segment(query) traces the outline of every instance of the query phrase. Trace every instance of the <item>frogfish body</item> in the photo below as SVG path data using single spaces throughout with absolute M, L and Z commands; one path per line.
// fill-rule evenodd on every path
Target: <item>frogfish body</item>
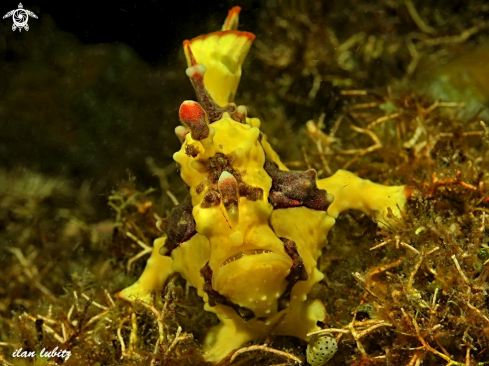
M 148 302 L 152 291 L 161 290 L 170 273 L 178 272 L 194 287 L 205 302 L 205 310 L 215 313 L 221 322 L 208 331 L 203 347 L 205 360 L 216 363 L 247 342 L 273 334 L 294 336 L 308 341 L 307 333 L 319 329 L 317 323 L 327 316 L 322 302 L 308 296 L 313 286 L 324 277 L 317 267 L 317 261 L 327 242 L 327 234 L 340 213 L 349 209 L 358 209 L 371 216 L 382 226 L 388 223 L 388 208 L 397 217 L 405 204 L 406 190 L 404 186 L 387 187 L 360 178 L 342 169 L 326 179 L 318 179 L 315 170 L 289 171 L 260 130 L 260 120 L 247 117 L 246 106 L 236 106 L 233 102 L 241 75 L 241 66 L 255 36 L 250 33 L 237 31 L 239 7 L 234 7 L 229 13 L 222 30 L 183 43 L 188 65 L 187 73 L 196 91 L 197 101 L 185 101 L 180 108 L 179 115 L 183 126 L 177 127 L 175 132 L 182 142 L 181 149 L 174 154 L 182 179 L 189 188 L 189 196 L 173 210 L 163 225 L 165 235 L 155 241 L 153 252 L 141 277 L 135 284 L 123 290 L 118 296 L 131 301 L 137 299 Z

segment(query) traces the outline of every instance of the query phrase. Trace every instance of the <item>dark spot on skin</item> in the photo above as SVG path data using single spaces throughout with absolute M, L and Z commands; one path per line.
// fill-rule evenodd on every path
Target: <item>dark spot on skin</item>
M 188 143 L 185 147 L 185 153 L 187 156 L 195 158 L 198 154 L 199 153 L 199 149 L 196 147 L 192 145 L 188 145 Z
M 308 280 L 309 277 L 307 273 L 302 259 L 298 252 L 297 247 L 295 242 L 283 237 L 278 238 L 284 243 L 284 249 L 287 254 L 293 261 L 289 274 L 285 279 L 290 282 L 304 281 Z
M 276 164 L 267 159 L 264 168 L 272 179 L 272 186 L 269 194 L 270 202 L 275 209 L 305 206 L 315 210 L 326 211 L 331 203 L 327 198 L 327 191 L 317 188 L 316 181 L 316 171 L 311 169 L 306 171 L 281 171 Z
M 243 113 L 236 108 L 236 110 L 231 113 L 230 116 L 233 120 L 242 124 L 246 124 L 246 122 L 247 113 L 246 108 L 244 113 Z M 232 99 L 227 99 L 229 100 L 233 100 L 234 98 Z
M 214 206 L 219 205 L 220 201 L 220 195 L 219 191 L 213 190 L 209 190 L 206 194 L 201 204 L 202 209 L 203 208 L 208 208 Z
M 306 270 L 302 259 L 297 250 L 297 247 L 295 242 L 286 238 L 281 237 L 279 238 L 284 244 L 284 249 L 287 254 L 292 260 L 292 264 L 289 275 L 286 278 L 288 284 L 284 292 L 277 301 L 278 303 L 278 311 L 281 311 L 289 306 L 290 302 L 291 291 L 296 282 L 300 281 L 304 281 L 308 280 L 309 276 Z
M 239 197 L 246 197 L 248 200 L 255 201 L 263 198 L 263 190 L 258 187 L 253 187 L 245 183 L 242 179 L 241 174 L 232 168 L 232 159 L 224 154 L 220 153 L 216 153 L 214 157 L 209 158 L 207 169 L 209 171 L 207 183 L 208 191 L 201 205 L 202 208 L 206 208 L 219 205 L 221 197 L 218 188 L 218 182 L 222 172 L 227 171 L 236 179 L 238 186 L 238 191 Z
M 202 182 L 198 184 L 195 189 L 197 194 L 199 194 L 203 191 L 204 187 L 204 183 Z
M 238 206 L 238 195 L 236 181 L 233 177 L 223 178 L 223 180 L 217 183 L 220 190 L 222 203 L 227 210 L 237 210 Z
M 167 240 L 165 245 L 160 249 L 160 254 L 170 256 L 172 251 L 182 243 L 188 241 L 192 236 L 196 234 L 196 224 L 192 214 L 192 210 L 193 208 L 190 195 L 188 195 L 184 201 L 174 208 L 172 210 L 168 218 L 160 221 L 159 229 L 162 229 L 167 235 Z
M 254 187 L 250 186 L 243 182 L 240 182 L 238 186 L 239 188 L 239 196 L 244 197 L 251 201 L 256 201 L 262 199 L 263 195 L 263 191 L 262 189 L 258 187 Z

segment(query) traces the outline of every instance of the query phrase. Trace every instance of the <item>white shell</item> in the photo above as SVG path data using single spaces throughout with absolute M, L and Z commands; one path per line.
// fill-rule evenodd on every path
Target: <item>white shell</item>
M 321 366 L 325 365 L 334 355 L 337 351 L 338 347 L 336 339 L 325 335 L 317 335 L 313 336 L 309 342 L 306 352 L 307 360 L 310 365 L 315 366 Z

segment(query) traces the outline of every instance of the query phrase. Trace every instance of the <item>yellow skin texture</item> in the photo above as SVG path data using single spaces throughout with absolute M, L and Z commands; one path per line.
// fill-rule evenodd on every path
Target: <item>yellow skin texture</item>
M 242 124 L 233 120 L 225 113 L 222 119 L 210 125 L 214 132 L 205 140 L 212 140 L 212 155 L 208 156 L 202 145 L 210 145 L 210 141 L 194 141 L 188 133 L 181 150 L 173 155 L 180 166 L 182 179 L 190 186 L 193 207 L 193 216 L 196 222 L 198 235 L 207 238 L 209 251 L 199 250 L 207 256 L 199 256 L 195 268 L 188 268 L 190 259 L 200 246 L 206 246 L 200 241 L 194 245 L 193 238 L 173 251 L 174 266 L 199 292 L 206 302 L 206 310 L 216 313 L 222 323 L 209 331 L 205 344 L 207 361 L 217 362 L 245 342 L 265 336 L 273 330 L 274 334 L 291 335 L 305 339 L 308 332 L 318 329 L 316 322 L 325 318 L 326 314 L 324 307 L 320 302 L 307 299 L 307 295 L 314 284 L 322 279 L 323 275 L 316 269 L 317 259 L 326 243 L 327 232 L 335 220 L 325 212 L 317 211 L 302 207 L 274 210 L 266 197 L 271 187 L 271 179 L 263 167 L 265 163 L 265 150 L 259 141 L 259 129 L 248 124 Z M 207 187 L 197 194 L 196 188 L 202 181 L 206 186 L 207 174 L 202 168 L 204 162 L 218 152 L 232 157 L 232 168 L 242 176 L 244 182 L 254 187 L 260 187 L 265 193 L 261 200 L 251 201 L 244 197 L 239 198 L 239 218 L 234 223 L 222 203 L 216 207 L 202 208 L 201 204 L 207 191 Z M 277 312 L 277 300 L 288 284 L 285 278 L 289 273 L 292 261 L 284 250 L 284 244 L 278 237 L 285 237 L 296 242 L 299 251 L 310 279 L 298 283 L 293 287 L 289 308 Z M 212 307 L 207 304 L 207 294 L 201 290 L 204 283 L 203 278 L 194 275 L 208 262 L 214 273 L 212 284 L 214 289 L 234 303 L 253 311 L 256 317 L 267 319 L 244 322 L 231 307 L 221 305 Z M 189 145 L 199 148 L 199 153 L 195 158 L 184 153 Z M 226 259 L 247 254 L 237 260 L 223 266 Z M 253 255 L 264 250 L 272 252 Z M 182 269 L 182 262 L 186 265 L 189 270 Z M 274 230 L 269 228 L 269 220 Z
M 204 83 L 218 105 L 224 106 L 229 102 L 234 101 L 234 97 L 241 77 L 241 65 L 251 45 L 249 38 L 245 36 L 238 36 L 237 33 L 229 33 L 226 37 L 222 37 L 218 32 L 204 37 L 199 37 L 193 40 L 191 47 L 194 55 L 198 55 L 197 63 L 207 66 L 207 71 L 204 77 Z M 188 65 L 190 65 L 188 54 L 187 56 Z M 214 46 L 219 43 L 219 47 Z
M 262 134 L 260 141 L 260 120 L 246 117 L 246 123 L 238 123 L 225 112 L 220 120 L 208 125 L 210 132 L 208 137 L 197 141 L 187 132 L 181 149 L 173 155 L 179 165 L 182 179 L 189 186 L 197 234 L 173 250 L 170 257 L 161 256 L 158 251 L 165 243 L 166 237 L 155 240 L 154 250 L 140 279 L 133 285 L 120 292 L 120 297 L 130 300 L 138 299 L 150 303 L 152 291 L 161 291 L 170 273 L 178 272 L 196 289 L 205 302 L 204 309 L 216 314 L 221 323 L 209 330 L 204 342 L 204 356 L 207 361 L 216 363 L 247 342 L 273 334 L 294 336 L 308 341 L 307 333 L 320 329 L 316 324 L 327 316 L 322 302 L 308 297 L 311 288 L 325 276 L 316 268 L 318 259 L 327 242 L 327 234 L 340 213 L 349 209 L 357 209 L 372 217 L 382 226 L 394 223 L 388 216 L 388 207 L 397 218 L 405 203 L 406 191 L 405 186 L 389 187 L 361 179 L 352 173 L 342 170 L 327 178 L 317 180 L 317 186 L 335 197 L 327 212 L 301 207 L 274 209 L 267 199 L 273 182 L 264 168 L 266 157 L 282 170 L 288 170 Z M 241 72 L 241 65 L 251 43 L 249 34 L 241 36 L 232 33 L 198 37 L 195 46 L 192 40 L 183 47 L 190 46 L 196 61 L 207 66 L 204 82 L 212 97 L 223 107 L 234 97 Z M 206 208 L 201 207 L 205 195 L 211 188 L 209 160 L 218 153 L 225 154 L 234 170 L 248 186 L 262 188 L 263 196 L 255 201 L 239 196 L 237 212 L 227 209 L 222 203 Z M 289 305 L 279 312 L 277 300 L 286 289 L 292 261 L 279 237 L 294 241 L 309 279 L 296 282 L 292 288 Z M 207 264 L 213 271 L 212 288 L 235 304 L 253 311 L 256 317 L 245 322 L 232 307 L 221 304 L 210 307 L 208 295 L 203 289 L 205 282 L 199 270 Z M 237 14 L 235 10 L 232 21 L 226 22 L 237 25 Z M 191 57 L 186 47 L 187 59 L 191 67 Z M 198 154 L 187 154 L 189 146 Z M 228 46 L 239 44 L 239 48 Z M 226 51 L 232 56 L 226 58 Z

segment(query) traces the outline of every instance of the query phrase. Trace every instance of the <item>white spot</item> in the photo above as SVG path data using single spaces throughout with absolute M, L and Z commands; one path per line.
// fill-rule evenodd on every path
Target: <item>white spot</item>
M 265 295 L 264 294 L 261 298 L 262 302 L 263 301 L 267 300 L 267 296 Z
M 222 183 L 223 181 L 228 179 L 232 180 L 236 180 L 235 179 L 229 172 L 225 171 L 223 171 L 220 176 L 218 183 Z
M 207 70 L 206 66 L 197 64 L 186 69 L 186 75 L 190 78 L 191 78 L 196 74 L 203 76 Z
M 175 133 L 181 142 L 183 142 L 185 139 L 185 135 L 188 133 L 188 129 L 187 129 L 183 126 L 177 126 L 175 129 Z
M 247 114 L 247 110 L 246 106 L 242 105 L 239 105 L 236 110 L 238 113 L 243 114 Z

